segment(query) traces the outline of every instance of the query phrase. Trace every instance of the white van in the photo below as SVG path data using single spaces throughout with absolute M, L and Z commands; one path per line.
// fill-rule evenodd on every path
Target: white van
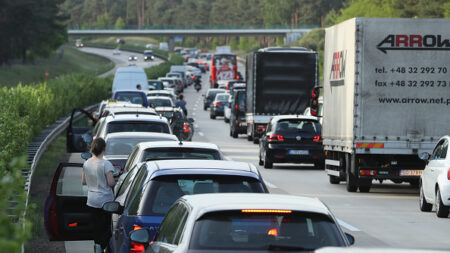
M 121 67 L 117 69 L 115 74 L 112 88 L 112 92 L 119 89 L 124 90 L 133 90 L 137 89 L 137 85 L 140 84 L 143 91 L 148 91 L 149 89 L 147 77 L 145 72 L 143 68 L 137 67 Z

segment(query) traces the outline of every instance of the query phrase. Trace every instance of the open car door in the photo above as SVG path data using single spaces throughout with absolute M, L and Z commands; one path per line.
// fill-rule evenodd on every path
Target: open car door
M 85 152 L 87 148 L 87 143 L 83 140 L 82 136 L 85 134 L 90 134 L 96 122 L 96 120 L 92 117 L 90 113 L 84 110 L 80 109 L 74 109 L 71 114 L 69 125 L 67 131 L 67 153 L 80 152 Z
M 87 200 L 87 186 L 81 185 L 82 164 L 74 163 L 61 163 L 58 167 L 54 175 L 50 191 L 45 204 L 44 217 L 47 233 L 49 240 L 54 241 L 93 240 L 94 223 L 92 215 L 86 204 Z

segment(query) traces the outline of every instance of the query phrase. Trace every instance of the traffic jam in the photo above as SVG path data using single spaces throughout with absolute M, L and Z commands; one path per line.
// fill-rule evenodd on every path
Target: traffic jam
M 438 218 L 448 218 L 450 205 L 450 184 L 449 126 L 448 105 L 438 102 L 450 98 L 450 89 L 437 81 L 448 79 L 448 52 L 431 47 L 416 51 L 418 44 L 394 36 L 391 42 L 402 50 L 383 47 L 390 33 L 400 30 L 406 34 L 427 33 L 434 25 L 449 26 L 448 19 L 430 24 L 420 19 L 394 19 L 354 18 L 326 29 L 322 86 L 319 75 L 319 54 L 303 47 L 269 47 L 259 49 L 242 58 L 233 54 L 228 46 L 217 47 L 213 53 L 191 48 L 179 48 L 174 50 L 184 57 L 185 65 L 171 66 L 170 72 L 156 80 L 148 80 L 144 70 L 134 65 L 118 68 L 114 76 L 111 98 L 101 102 L 94 111 L 74 109 L 67 132 L 67 152 L 80 153 L 84 163 L 61 163 L 56 170 L 45 208 L 45 224 L 50 241 L 95 240 L 95 252 L 261 252 L 280 251 L 303 252 L 339 252 L 355 243 L 355 237 L 341 228 L 341 223 L 326 204 L 316 197 L 269 193 L 268 181 L 260 170 L 277 170 L 276 164 L 305 164 L 327 175 L 330 184 L 344 184 L 347 192 L 369 193 L 374 184 L 388 181 L 394 184 L 406 183 L 418 189 L 417 206 L 423 212 L 434 211 Z M 201 99 L 200 108 L 207 112 L 210 121 L 223 120 L 231 140 L 243 137 L 258 146 L 258 164 L 229 160 L 215 143 L 196 141 L 196 119 L 187 108 L 183 94 L 190 90 Z M 97 176 L 112 175 L 114 182 L 105 181 L 112 192 L 111 198 L 98 207 L 107 217 L 105 232 L 96 227 L 98 216 L 87 204 L 102 184 L 98 178 L 92 191 L 87 166 L 100 157 L 107 161 Z M 245 65 L 245 69 L 239 69 L 239 64 Z M 379 25 L 387 28 L 380 32 Z

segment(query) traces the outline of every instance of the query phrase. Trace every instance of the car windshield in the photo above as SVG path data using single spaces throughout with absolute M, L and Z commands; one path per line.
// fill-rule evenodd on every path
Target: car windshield
M 149 89 L 152 90 L 160 90 L 164 89 L 163 85 L 161 81 L 148 81 Z
M 281 120 L 277 122 L 275 130 L 276 133 L 285 134 L 293 133 L 297 133 L 301 132 L 306 133 L 320 134 L 321 132 L 321 128 L 320 123 L 314 120 L 294 119 L 289 119 L 285 120 Z
M 217 95 L 215 99 L 215 100 L 223 102 L 227 102 L 229 97 L 229 96 L 228 94 L 224 94 L 222 95 Z
M 156 107 L 172 107 L 173 105 L 171 100 L 169 99 L 148 99 L 148 103 L 151 104 L 152 104 Z
M 213 91 L 208 91 L 207 98 L 210 99 L 214 99 L 217 94 L 219 93 L 223 93 L 225 91 L 221 90 L 211 90 Z
M 242 176 L 214 175 L 175 175 L 171 176 L 162 176 L 152 180 L 148 188 L 147 186 L 145 192 L 140 199 L 135 199 L 133 202 L 132 207 L 137 209 L 129 211 L 133 213 L 135 210 L 137 215 L 150 216 L 164 216 L 167 212 L 172 204 L 181 196 L 186 195 L 208 193 L 244 192 L 250 192 L 263 193 L 264 191 L 263 185 L 257 180 L 253 178 Z
M 107 127 L 107 133 L 124 132 L 151 132 L 166 133 L 170 133 L 169 127 L 167 124 L 159 122 L 141 121 L 120 121 L 116 122 L 110 122 Z
M 167 74 L 168 77 L 178 77 L 181 75 L 175 74 Z
M 195 159 L 216 160 L 221 160 L 221 156 L 218 150 L 210 149 L 195 148 L 173 147 L 169 147 L 167 148 L 153 148 L 145 150 L 143 156 L 143 161 L 149 160 L 170 159 Z
M 134 104 L 138 104 L 142 105 L 144 101 L 142 94 L 138 93 L 128 92 L 119 92 L 121 93 L 117 93 L 115 99 L 122 101 L 129 102 Z
M 171 111 L 167 111 L 163 112 L 159 112 L 162 116 L 167 118 L 169 121 L 173 116 L 173 112 Z
M 304 212 L 276 213 L 258 213 L 258 210 L 240 211 L 226 211 L 209 213 L 200 218 L 195 224 L 191 239 L 190 249 L 201 250 L 250 250 L 289 251 L 314 250 L 321 247 L 328 246 L 345 246 L 345 243 L 341 237 L 336 224 L 328 217 L 321 214 Z
M 214 55 L 214 64 L 217 65 L 218 65 L 224 62 L 228 62 L 235 66 L 236 62 L 236 56 L 234 55 L 221 54 L 218 54 Z
M 111 138 L 107 139 L 106 144 L 106 149 L 105 154 L 106 156 L 111 155 L 129 155 L 136 144 L 141 142 L 156 141 L 165 141 L 169 139 L 165 138 L 161 138 L 153 137 L 144 138 L 146 137 L 136 138 L 127 137 L 125 138 Z
M 167 97 L 171 97 L 171 95 L 167 93 L 150 93 L 146 96 L 149 97 L 160 96 Z

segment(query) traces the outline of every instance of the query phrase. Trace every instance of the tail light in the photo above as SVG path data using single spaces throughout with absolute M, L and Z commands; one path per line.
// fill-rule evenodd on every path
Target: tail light
M 322 140 L 321 136 L 314 136 L 313 141 L 316 142 L 320 142 Z
M 271 141 L 284 141 L 284 137 L 281 135 L 274 134 L 270 134 L 268 140 Z
M 130 246 L 130 248 L 129 253 L 144 253 L 145 249 L 145 245 L 137 243 L 131 241 Z M 142 229 L 142 227 L 138 225 L 134 225 L 133 228 L 133 230 L 137 230 Z
M 214 107 L 217 107 L 222 106 L 222 103 L 214 103 Z
M 447 176 L 448 180 L 450 180 L 450 168 L 449 168 Z
M 183 124 L 183 129 L 184 133 L 189 133 L 190 132 L 190 128 L 188 124 L 186 123 Z
M 275 228 L 268 230 L 267 235 L 270 235 L 276 237 L 278 236 L 278 232 L 276 228 Z
M 119 172 L 123 172 L 123 168 L 119 165 L 114 165 L 113 163 L 113 168 L 114 166 L 115 170 L 121 171 Z
M 206 63 L 206 67 L 209 67 L 209 65 L 210 64 Z

